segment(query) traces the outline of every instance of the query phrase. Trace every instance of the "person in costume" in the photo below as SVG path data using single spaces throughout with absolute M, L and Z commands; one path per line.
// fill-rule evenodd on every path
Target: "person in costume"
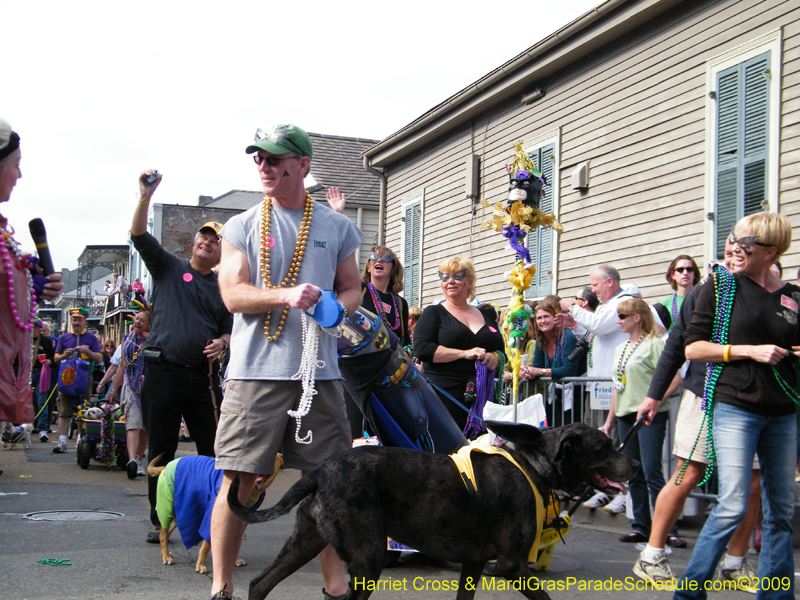
M 217 273 L 212 270 L 219 262 L 221 254 L 218 233 L 222 225 L 214 220 L 206 223 L 197 230 L 189 259 L 180 258 L 161 246 L 156 238 L 147 231 L 149 204 L 162 179 L 160 175 L 151 184 L 146 180 L 154 173 L 150 169 L 139 176 L 140 199 L 134 213 L 131 229 L 131 240 L 145 263 L 153 282 L 151 303 L 159 308 L 152 316 L 145 359 L 148 363 L 146 378 L 140 394 L 145 428 L 148 435 L 148 456 L 155 457 L 163 453 L 162 466 L 173 460 L 177 447 L 182 415 L 191 428 L 198 454 L 213 457 L 218 409 L 222 398 L 221 392 L 216 385 L 219 363 L 216 359 L 229 345 L 232 319 L 220 296 Z M 160 524 L 156 511 L 157 477 L 148 477 L 148 490 L 153 528 L 147 535 L 147 543 L 159 543 Z
M 721 269 L 713 275 L 715 285 L 703 285 L 698 295 L 696 307 L 685 333 L 686 357 L 690 360 L 710 363 L 704 393 L 704 408 L 713 435 L 706 452 L 716 459 L 719 472 L 718 502 L 702 530 L 681 583 L 697 582 L 698 589 L 677 591 L 674 598 L 707 598 L 704 582 L 711 580 L 728 542 L 747 511 L 753 460 L 756 453 L 760 461 L 763 511 L 762 540 L 758 574 L 762 581 L 784 581 L 789 585 L 769 591 L 769 598 L 795 598 L 791 521 L 794 514 L 797 411 L 796 351 L 800 350 L 800 329 L 798 322 L 800 287 L 780 280 L 770 273 L 770 268 L 791 246 L 792 228 L 785 217 L 774 213 L 758 212 L 740 219 L 729 236 L 733 254 L 733 275 Z
M 617 305 L 617 318 L 620 328 L 629 339 L 615 349 L 612 365 L 613 386 L 611 409 L 602 429 L 610 438 L 613 427 L 617 426 L 620 440 L 625 439 L 634 424 L 641 399 L 645 395 L 664 347 L 664 342 L 656 334 L 653 315 L 648 304 L 639 299 L 626 299 Z M 633 532 L 619 538 L 622 543 L 647 542 L 651 528 L 651 497 L 654 502 L 665 483 L 661 461 L 663 443 L 669 418 L 669 403 L 664 401 L 650 426 L 642 428 L 626 445 L 622 452 L 641 463 L 642 467 L 635 477 L 629 482 L 629 486 L 634 518 L 632 524 Z
M 119 401 L 126 418 L 126 446 L 129 460 L 126 465 L 126 471 L 129 479 L 147 475 L 143 463 L 144 452 L 148 442 L 148 438 L 143 421 L 141 401 L 141 386 L 147 367 L 143 354 L 146 340 L 149 336 L 151 313 L 148 307 L 141 306 L 134 319 L 134 329 L 132 333 L 124 337 L 122 344 L 121 363 L 115 374 L 112 386 L 107 399 L 111 402 Z M 118 400 L 117 390 L 121 390 L 121 396 Z
M 690 256 L 683 254 L 678 256 L 671 262 L 665 275 L 666 279 L 674 293 L 658 302 L 669 310 L 674 325 L 678 317 L 682 303 L 693 287 L 699 283 L 701 279 L 701 275 L 700 270 L 694 259 Z
M 399 295 L 403 288 L 403 267 L 392 249 L 381 246 L 373 246 L 361 277 L 361 306 L 379 317 L 388 328 L 397 335 L 403 348 L 411 345 L 411 331 L 409 327 L 409 308 L 405 298 Z M 374 433 L 353 399 L 345 391 L 345 396 L 348 419 L 351 425 L 351 434 L 354 439 L 362 437 L 365 432 L 370 435 Z M 329 190 L 327 202 L 331 203 L 331 194 Z M 337 188 L 330 188 L 338 192 Z M 332 208 L 338 205 L 333 203 Z
M 415 329 L 414 348 L 416 357 L 422 361 L 426 376 L 437 386 L 469 408 L 475 401 L 475 391 L 478 384 L 477 363 L 481 363 L 486 371 L 484 377 L 494 379 L 492 373 L 497 369 L 504 350 L 504 341 L 497 321 L 487 312 L 482 312 L 469 304 L 469 299 L 474 296 L 476 277 L 475 270 L 472 262 L 458 256 L 440 263 L 438 272 L 444 303 L 425 307 Z M 443 400 L 448 410 L 460 427 L 465 430 L 467 426 L 468 413 L 446 396 Z
M 313 381 L 316 393 L 301 423 L 287 413 L 300 411 L 304 383 L 292 377 L 301 372 L 305 338 L 304 312 L 318 305 L 323 291 L 335 291 L 337 301 L 352 315 L 362 300 L 359 273 L 355 255 L 364 234 L 346 217 L 311 199 L 303 183 L 314 153 L 308 133 L 294 125 L 278 125 L 267 132 L 257 131 L 255 141 L 245 149 L 254 159 L 265 197 L 263 202 L 228 221 L 222 231 L 221 293 L 228 308 L 235 314 L 225 400 L 218 429 L 215 466 L 225 472 L 212 517 L 213 599 L 226 599 L 233 594 L 232 572 L 245 525 L 231 513 L 227 503 L 228 488 L 237 474 L 241 476 L 239 498 L 244 502 L 258 475 L 271 473 L 280 447 L 286 467 L 308 471 L 332 455 L 353 445 L 346 415 L 334 336 L 319 332 Z M 345 597 L 348 589 L 343 564 L 330 546 L 320 552 L 325 598 Z
M 86 361 L 90 361 L 96 364 L 101 364 L 103 360 L 99 341 L 94 335 L 86 331 L 86 319 L 89 311 L 83 307 L 70 309 L 71 331 L 63 334 L 59 337 L 55 351 L 54 361 L 58 366 L 63 360 L 78 357 Z M 52 451 L 59 454 L 67 452 L 67 436 L 70 419 L 84 401 L 90 400 L 93 388 L 91 370 L 85 392 L 80 396 L 59 392 L 57 398 L 59 443 Z
M 15 423 L 31 423 L 34 417 L 31 388 L 29 384 L 31 365 L 32 334 L 36 304 L 42 300 L 55 300 L 63 288 L 61 273 L 54 273 L 45 279 L 40 275 L 41 269 L 32 270 L 27 257 L 23 255 L 19 242 L 14 238 L 15 230 L 0 213 L 0 253 L 2 274 L 0 278 L 0 420 Z M 22 174 L 20 169 L 21 153 L 19 136 L 4 119 L 0 118 L 0 203 L 9 201 L 13 189 Z
M 537 306 L 534 312 L 533 327 L 536 342 L 532 366 L 526 369 L 527 378 L 550 377 L 555 380 L 565 377 L 575 377 L 578 373 L 578 365 L 570 362 L 569 357 L 575 348 L 576 338 L 570 330 L 562 330 L 555 321 L 558 305 L 544 302 Z M 548 387 L 548 424 L 552 427 L 558 427 L 580 420 L 580 409 L 577 418 L 573 419 L 574 392 L 572 384 L 559 385 L 551 382 Z

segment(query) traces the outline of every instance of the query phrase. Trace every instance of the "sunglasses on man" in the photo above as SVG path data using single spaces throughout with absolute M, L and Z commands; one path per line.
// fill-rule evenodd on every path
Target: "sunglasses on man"
M 390 263 L 394 261 L 397 255 L 390 253 L 383 255 L 379 255 L 373 252 L 371 252 L 369 256 L 369 260 L 374 262 L 375 261 L 380 261 L 386 263 Z
M 273 155 L 267 156 L 261 156 L 257 154 L 253 156 L 253 158 L 255 163 L 259 166 L 262 162 L 266 162 L 267 165 L 271 167 L 277 167 L 282 161 L 297 158 L 301 158 L 295 155 L 286 157 L 278 157 Z
M 693 272 L 696 270 L 692 267 L 675 267 L 674 272 L 681 274 L 689 272 Z

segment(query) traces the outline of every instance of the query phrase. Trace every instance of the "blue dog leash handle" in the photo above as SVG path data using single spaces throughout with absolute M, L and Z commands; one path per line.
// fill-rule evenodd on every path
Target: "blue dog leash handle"
M 310 309 L 305 311 L 307 315 L 313 317 L 321 327 L 326 328 L 334 327 L 340 324 L 344 317 L 344 307 L 337 299 L 333 291 L 321 290 L 321 297 L 318 303 Z

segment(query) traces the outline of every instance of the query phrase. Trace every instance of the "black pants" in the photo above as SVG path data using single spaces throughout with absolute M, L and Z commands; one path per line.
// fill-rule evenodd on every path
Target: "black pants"
M 214 456 L 214 444 L 216 432 L 216 421 L 209 386 L 207 367 L 189 367 L 168 363 L 148 363 L 141 396 L 144 423 L 149 438 L 148 453 L 149 461 L 161 454 L 164 454 L 158 464 L 163 466 L 175 458 L 182 416 L 186 422 L 199 455 Z M 151 522 L 155 525 L 160 524 L 156 512 L 156 494 L 158 477 L 148 477 L 148 495 L 151 507 Z M 217 386 L 215 393 L 218 406 L 222 399 L 221 392 Z

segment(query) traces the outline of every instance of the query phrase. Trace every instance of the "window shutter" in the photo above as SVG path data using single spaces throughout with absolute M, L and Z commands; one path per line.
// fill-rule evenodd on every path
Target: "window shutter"
M 421 230 L 421 202 L 417 201 L 407 206 L 405 210 L 404 253 L 403 259 L 404 273 L 404 296 L 409 306 L 421 306 L 420 282 Z
M 553 230 L 537 227 L 536 230 L 530 232 L 527 237 L 527 246 L 530 251 L 532 259 L 537 268 L 531 287 L 526 293 L 526 298 L 542 297 L 552 293 L 552 278 L 550 274 L 553 268 Z M 529 156 L 542 173 L 549 185 L 543 187 L 542 197 L 540 203 L 540 210 L 548 214 L 554 211 L 555 165 L 553 159 L 555 152 L 555 145 L 551 144 L 547 146 L 528 153 Z
M 768 80 L 764 75 L 769 65 L 770 56 L 768 52 L 720 72 L 717 76 L 717 137 L 716 160 L 716 252 L 719 259 L 724 257 L 725 240 L 737 221 L 744 216 L 763 210 L 767 192 L 766 183 L 768 128 Z

